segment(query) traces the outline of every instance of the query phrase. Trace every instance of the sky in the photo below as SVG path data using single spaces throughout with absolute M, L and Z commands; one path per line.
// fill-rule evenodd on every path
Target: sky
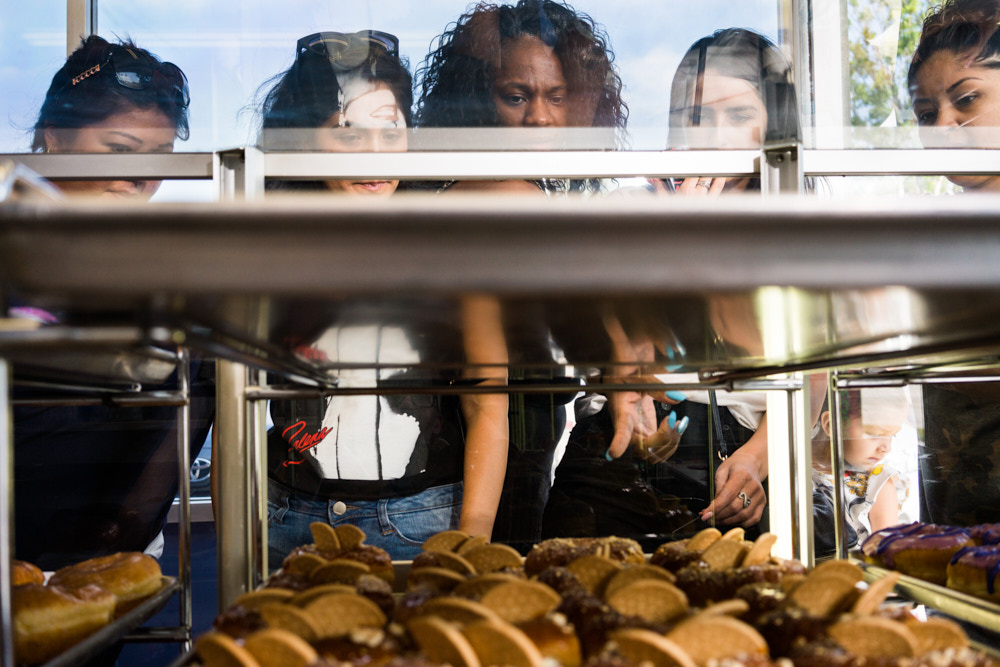
M 376 27 L 399 36 L 402 54 L 410 60 L 412 71 L 422 62 L 434 37 L 468 7 L 464 0 L 289 0 L 278 3 L 255 0 L 227 3 L 202 0 L 99 0 L 98 33 L 105 37 L 130 36 L 139 45 L 180 66 L 189 78 L 191 89 L 191 139 L 176 146 L 179 151 L 208 151 L 253 143 L 253 96 L 263 82 L 290 64 L 297 38 L 321 30 L 352 31 Z M 669 82 L 680 56 L 694 40 L 726 26 L 752 28 L 775 40 L 778 30 L 779 0 L 700 0 L 696 3 L 678 0 L 578 0 L 573 6 L 591 15 L 608 33 L 625 86 L 635 147 L 656 149 L 665 145 Z M 0 15 L 0 142 L 0 152 L 21 152 L 28 149 L 30 131 L 52 75 L 65 61 L 66 0 L 30 0 Z

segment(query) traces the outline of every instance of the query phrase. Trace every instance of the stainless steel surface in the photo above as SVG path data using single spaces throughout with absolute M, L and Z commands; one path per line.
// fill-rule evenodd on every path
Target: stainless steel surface
M 193 339 L 208 329 L 207 341 L 250 359 L 264 359 L 322 385 L 334 375 L 339 363 L 298 357 L 282 343 L 292 338 L 305 345 L 346 310 L 365 302 L 375 318 L 398 321 L 419 316 L 446 336 L 459 331 L 453 307 L 463 294 L 484 291 L 497 295 L 503 306 L 513 365 L 529 368 L 598 368 L 609 360 L 608 336 L 601 326 L 604 312 L 678 335 L 688 349 L 687 370 L 728 377 L 758 376 L 796 367 L 858 364 L 975 347 L 976 357 L 1000 350 L 1000 235 L 996 235 L 1000 205 L 990 196 L 897 201 L 735 200 L 693 204 L 680 201 L 485 201 L 458 199 L 406 199 L 369 205 L 349 201 L 259 202 L 249 205 L 145 207 L 138 225 L 133 207 L 4 205 L 0 210 L 0 277 L 24 294 L 88 312 L 100 294 L 103 305 L 189 329 Z M 764 352 L 755 339 L 764 321 L 793 314 L 802 334 Z M 453 349 L 424 365 L 453 368 L 461 364 L 461 350 Z M 219 248 L 226 248 L 227 262 L 217 262 Z
M 930 149 L 914 148 L 904 149 L 877 148 L 865 150 L 831 150 L 815 149 L 803 151 L 803 169 L 807 176 L 894 176 L 991 173 L 996 171 L 997 153 L 996 149 Z
M 957 619 L 975 624 L 992 632 L 1000 632 L 1000 606 L 950 589 L 905 575 L 901 575 L 895 589 L 911 600 L 929 606 Z M 855 559 L 864 570 L 866 581 L 873 581 L 888 575 L 890 570 L 867 564 L 860 560 Z
M 162 609 L 173 594 L 178 591 L 180 584 L 176 579 L 164 576 L 164 587 L 159 591 L 133 609 L 75 645 L 55 658 L 45 663 L 42 667 L 75 667 L 84 663 L 102 650 L 109 647 L 146 622 Z
M 178 541 L 179 627 L 187 631 L 187 636 L 182 639 L 183 650 L 190 648 L 190 633 L 193 623 L 191 580 L 191 499 L 190 479 L 191 475 L 190 416 L 190 357 L 187 349 L 179 348 L 177 369 L 178 383 L 178 392 L 187 400 L 177 408 L 177 421 L 175 427 L 177 436 L 178 458 L 178 508 L 179 516 Z
M 215 426 L 217 445 L 213 450 L 217 480 L 218 501 L 216 517 L 219 609 L 225 609 L 239 596 L 252 588 L 253 564 L 250 521 L 252 516 L 250 482 L 249 438 L 247 432 L 247 404 L 244 393 L 247 382 L 247 369 L 242 364 L 221 360 L 216 365 L 216 384 L 217 406 Z
M 0 356 L 0 631 L 4 640 L 0 645 L 0 664 L 4 667 L 13 667 L 14 663 L 13 642 L 6 639 L 13 637 L 11 560 L 14 552 L 14 537 L 13 530 L 14 522 L 13 453 L 13 422 L 8 397 L 10 378 L 9 364 Z
M 91 180 L 119 179 L 123 178 L 161 180 L 183 179 L 188 180 L 207 180 L 213 178 L 213 153 L 169 153 L 147 154 L 107 153 L 9 153 L 0 155 L 0 160 L 14 160 L 46 178 L 56 180 L 69 178 Z

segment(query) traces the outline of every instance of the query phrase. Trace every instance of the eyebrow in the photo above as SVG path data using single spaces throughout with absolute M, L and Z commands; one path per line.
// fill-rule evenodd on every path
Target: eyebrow
M 128 139 L 137 144 L 142 145 L 144 142 L 137 137 L 126 132 L 118 130 L 110 130 L 108 134 L 113 134 L 122 136 Z
M 951 93 L 955 89 L 963 83 L 970 80 L 981 81 L 981 79 L 977 77 L 966 77 L 950 85 L 946 90 L 947 93 Z

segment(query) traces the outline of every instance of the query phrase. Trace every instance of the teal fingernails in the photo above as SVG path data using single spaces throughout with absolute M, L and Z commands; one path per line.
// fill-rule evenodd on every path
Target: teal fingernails
M 674 365 L 668 365 L 663 368 L 669 372 L 674 372 L 683 368 L 683 364 L 676 364 Z
M 679 401 L 683 401 L 687 399 L 687 395 L 681 391 L 674 390 L 670 391 L 667 391 L 665 395 L 669 398 L 673 400 Z
M 668 425 L 672 430 L 675 426 L 677 421 L 677 416 L 675 412 L 671 411 L 668 416 Z
M 676 429 L 679 435 L 682 435 L 685 431 L 689 424 L 689 419 L 686 415 L 679 423 Z
M 674 359 L 675 357 L 675 353 L 673 347 L 668 344 L 666 348 L 666 353 L 668 358 L 670 359 Z
M 614 460 L 614 458 L 611 454 L 610 450 L 610 446 L 609 448 L 605 453 L 605 459 L 610 462 Z

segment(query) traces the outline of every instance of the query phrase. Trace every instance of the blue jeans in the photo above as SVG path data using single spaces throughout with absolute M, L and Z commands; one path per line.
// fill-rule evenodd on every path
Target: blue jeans
M 440 531 L 458 528 L 462 499 L 462 482 L 434 487 L 410 496 L 367 501 L 344 501 L 303 498 L 272 482 L 268 486 L 268 549 L 270 570 L 276 570 L 290 551 L 299 546 L 313 542 L 309 524 L 316 521 L 324 521 L 334 526 L 344 523 L 353 524 L 365 531 L 367 538 L 365 543 L 385 549 L 394 560 L 410 560 L 421 552 L 421 545 L 430 536 Z

